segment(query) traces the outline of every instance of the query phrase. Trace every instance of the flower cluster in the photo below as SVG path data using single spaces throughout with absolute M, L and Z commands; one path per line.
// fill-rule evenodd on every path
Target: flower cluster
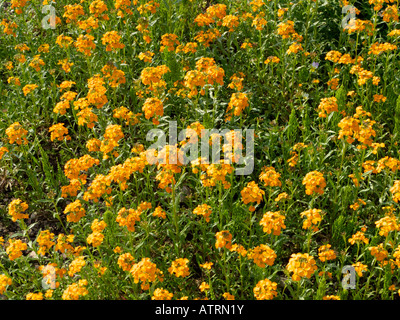
M 75 283 L 74 283 L 68 286 L 64 291 L 62 295 L 62 300 L 79 300 L 79 298 L 88 294 L 89 294 L 89 292 L 86 287 L 88 283 L 86 279 L 82 279 Z
M 16 143 L 19 145 L 25 144 L 25 146 L 28 142 L 26 138 L 28 133 L 28 131 L 23 128 L 20 124 L 19 122 L 16 122 L 7 128 L 5 132 L 8 137 L 10 145 L 11 144 Z
M 70 222 L 78 222 L 81 218 L 85 216 L 86 211 L 83 207 L 80 201 L 81 200 L 75 200 L 75 201 L 67 205 L 65 209 L 64 210 L 64 214 L 68 215 L 67 216 L 67 221 Z
M 39 245 L 38 254 L 44 256 L 46 253 L 55 243 L 55 242 L 51 240 L 54 238 L 54 234 L 52 233 L 48 230 L 43 230 L 45 231 L 41 231 L 36 240 Z
M 271 167 L 264 167 L 259 177 L 259 179 L 263 182 L 266 187 L 281 187 L 282 184 L 280 180 L 281 174 L 277 172 L 276 172 L 275 168 Z
M 139 263 L 134 264 L 130 270 L 130 272 L 134 279 L 134 282 L 137 283 L 141 282 L 141 288 L 144 290 L 148 290 L 150 287 L 150 283 L 156 281 L 157 279 L 162 282 L 163 280 L 163 272 L 157 268 L 156 264 L 151 262 L 150 258 L 143 258 Z
M 327 245 L 322 245 L 322 246 L 318 248 L 318 253 L 319 259 L 323 262 L 336 259 L 336 255 L 334 251 L 334 250 L 331 249 L 331 245 L 329 244 L 325 244 Z
M 12 279 L 7 276 L 3 274 L 0 274 L 0 294 L 4 294 L 8 286 L 12 285 Z
M 121 49 L 122 49 L 126 46 L 124 44 L 120 43 L 121 36 L 119 35 L 117 31 L 109 31 L 105 33 L 101 39 L 103 45 L 106 45 L 106 51 L 111 51 Z
M 268 279 L 263 279 L 265 280 L 260 280 L 256 285 L 253 290 L 255 298 L 258 300 L 271 300 L 275 297 L 277 296 L 277 283 L 273 282 L 272 281 Z
M 100 246 L 103 241 L 104 237 L 105 236 L 101 232 L 106 228 L 107 224 L 103 221 L 99 221 L 98 219 L 94 219 L 91 226 L 92 233 L 88 235 L 87 239 L 86 239 L 88 244 L 90 244 L 94 247 L 96 247 Z
M 315 259 L 307 253 L 299 253 L 295 254 L 292 254 L 289 260 L 289 262 L 286 268 L 289 272 L 292 272 L 292 281 L 299 281 L 302 277 L 310 278 L 318 268 L 317 268 Z
M 116 222 L 121 226 L 126 226 L 128 230 L 128 231 L 133 232 L 135 231 L 135 226 L 136 222 L 140 221 L 140 216 L 144 210 L 150 209 L 152 204 L 144 202 L 139 205 L 137 209 L 128 209 L 128 210 L 124 207 L 119 210 L 118 215 L 116 219 Z
M 51 135 L 50 137 L 51 141 L 57 140 L 61 141 L 65 139 L 67 140 L 71 140 L 71 138 L 68 134 L 68 129 L 64 127 L 64 123 L 57 123 L 49 128 L 49 131 Z
M 338 106 L 336 97 L 332 97 L 328 98 L 322 98 L 320 103 L 318 107 L 319 113 L 319 117 L 321 117 L 326 118 L 328 114 L 332 113 L 330 112 L 338 111 Z
M 203 216 L 207 223 L 208 222 L 210 221 L 210 218 L 209 218 L 212 212 L 211 206 L 210 206 L 206 204 L 202 204 L 202 205 L 197 206 L 193 211 L 194 214 Z
M 284 223 L 286 217 L 284 215 L 280 214 L 280 211 L 274 212 L 269 211 L 265 213 L 264 213 L 263 217 L 260 222 L 259 224 L 263 227 L 263 231 L 268 234 L 272 234 L 276 236 L 280 235 L 282 229 L 286 229 L 286 225 Z
M 302 184 L 305 185 L 306 189 L 306 194 L 309 195 L 318 194 L 322 195 L 325 191 L 323 190 L 326 186 L 326 182 L 324 178 L 322 173 L 317 171 L 310 171 L 312 172 L 307 173 L 305 177 L 303 179 Z
M 169 273 L 174 275 L 179 278 L 180 277 L 184 277 L 189 276 L 190 273 L 189 268 L 187 264 L 189 263 L 189 260 L 185 258 L 179 258 L 174 261 L 173 260 L 171 267 L 167 269 Z
M 17 240 L 9 239 L 8 242 L 9 244 L 6 249 L 6 252 L 10 260 L 12 261 L 22 256 L 22 251 L 27 250 L 27 244 L 18 239 Z
M 20 219 L 27 219 L 29 218 L 28 214 L 22 213 L 25 212 L 28 208 L 28 204 L 20 199 L 14 199 L 8 206 L 8 214 L 12 217 L 12 221 L 15 222 Z
M 217 232 L 215 236 L 216 236 L 216 242 L 215 246 L 217 249 L 220 248 L 227 248 L 229 251 L 232 247 L 232 242 L 231 244 L 232 239 L 232 235 L 229 231 L 225 230 L 222 231 L 218 232 Z
M 265 268 L 266 266 L 267 265 L 272 266 L 277 256 L 273 249 L 271 249 L 268 245 L 262 244 L 250 250 L 249 249 L 248 255 L 247 253 L 248 258 L 253 260 L 255 264 L 261 268 Z
M 158 288 L 154 290 L 153 295 L 151 298 L 153 300 L 172 300 L 173 296 L 173 293 L 170 293 L 169 291 L 162 288 Z
M 243 203 L 246 204 L 250 203 L 255 202 L 259 205 L 262 200 L 265 193 L 265 192 L 259 188 L 257 184 L 253 181 L 252 181 L 247 184 L 247 186 L 242 189 L 241 194 Z M 250 205 L 249 210 L 251 211 L 255 211 L 255 207 L 252 205 Z
M 314 233 L 315 232 L 318 231 L 318 224 L 322 221 L 322 217 L 321 214 L 322 210 L 320 209 L 310 209 L 300 213 L 302 217 L 306 216 L 306 220 L 303 223 L 302 229 L 312 229 Z

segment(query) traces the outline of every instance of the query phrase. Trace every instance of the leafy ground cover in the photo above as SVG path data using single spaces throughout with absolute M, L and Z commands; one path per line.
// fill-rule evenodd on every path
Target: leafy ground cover
M 398 1 L 388 0 L 351 1 L 316 0 L 292 1 L 229 1 L 149 0 L 83 1 L 13 0 L 0 5 L 0 294 L 7 299 L 399 299 L 400 246 L 398 213 L 400 194 L 398 139 L 400 133 L 399 42 Z M 207 163 L 198 157 L 185 164 L 179 156 L 201 140 L 203 129 L 227 130 L 225 136 L 218 132 L 209 137 L 209 142 L 222 141 L 221 163 Z M 147 134 L 154 128 L 167 133 L 175 120 L 178 131 L 189 129 L 184 136 L 155 151 Z M 343 286 L 343 267 L 354 270 L 355 288 Z M 236 175 L 242 159 L 255 165 L 249 174 Z M 254 139 L 253 157 L 246 153 L 246 146 Z

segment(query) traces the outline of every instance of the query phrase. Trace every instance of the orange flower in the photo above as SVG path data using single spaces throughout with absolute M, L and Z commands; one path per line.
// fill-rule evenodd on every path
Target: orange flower
M 274 212 L 267 211 L 263 216 L 259 224 L 263 227 L 263 231 L 269 234 L 273 233 L 273 235 L 277 236 L 281 234 L 281 229 L 286 229 L 286 227 L 284 223 L 285 219 L 285 216 L 280 214 L 280 211 Z
M 185 258 L 179 258 L 174 261 L 173 260 L 171 267 L 167 270 L 172 274 L 173 274 L 177 277 L 184 277 L 189 276 L 190 272 L 188 267 L 187 265 L 189 262 L 189 260 Z
M 243 188 L 241 192 L 242 200 L 245 204 L 256 202 L 258 205 L 262 200 L 265 193 L 265 192 L 259 188 L 257 184 L 253 181 L 252 181 L 247 184 L 247 186 Z M 254 211 L 255 207 L 251 205 L 249 208 L 250 211 Z
M 24 214 L 23 212 L 25 212 L 28 208 L 28 204 L 19 199 L 14 199 L 8 206 L 8 211 L 9 215 L 11 215 L 13 223 L 14 222 L 20 219 L 27 219 L 29 218 L 28 214 Z
M 314 232 L 318 231 L 318 227 L 317 226 L 322 219 L 321 212 L 323 211 L 320 209 L 310 209 L 306 211 L 305 211 L 300 214 L 302 217 L 306 215 L 306 219 L 303 223 L 303 229 L 307 229 L 311 228 Z
M 326 182 L 323 176 L 323 174 L 317 171 L 313 171 L 308 173 L 307 173 L 302 182 L 302 184 L 306 186 L 306 194 L 308 195 L 312 195 L 315 193 L 322 195 L 324 192 L 323 190 L 326 186 Z
M 216 233 L 216 242 L 215 246 L 217 249 L 226 247 L 228 250 L 231 249 L 232 245 L 231 240 L 232 240 L 232 236 L 229 231 L 225 230 Z
M 106 45 L 106 51 L 110 51 L 119 49 L 123 49 L 125 46 L 124 44 L 120 43 L 121 36 L 119 35 L 117 31 L 109 31 L 104 34 L 101 40 L 102 40 L 103 45 Z
M 258 300 L 271 300 L 275 297 L 277 296 L 277 283 L 273 282 L 268 279 L 263 279 L 265 280 L 260 280 L 254 288 L 253 290 L 255 298 Z
M 24 144 L 26 145 L 28 142 L 26 138 L 27 133 L 29 132 L 27 130 L 23 129 L 19 122 L 14 122 L 11 126 L 7 128 L 5 132 L 9 139 L 9 143 L 12 144 L 15 142 L 19 145 Z
M 61 141 L 65 138 L 66 140 L 70 140 L 71 138 L 68 134 L 68 129 L 64 127 L 64 123 L 59 123 L 54 125 L 49 128 L 49 132 L 51 133 L 51 141 L 53 141 L 56 139 L 60 141 Z
M 204 204 L 197 206 L 193 211 L 193 213 L 197 215 L 201 215 L 205 218 L 206 222 L 209 222 L 210 220 L 209 216 L 210 216 L 212 211 L 210 206 L 206 204 Z
M 255 264 L 261 268 L 265 268 L 266 266 L 267 265 L 272 266 L 277 256 L 273 249 L 272 249 L 267 245 L 262 244 L 250 250 L 247 255 L 249 259 L 253 260 Z
M 288 264 L 286 268 L 289 272 L 293 272 L 292 277 L 293 281 L 299 281 L 302 277 L 310 278 L 314 273 L 317 269 L 316 262 L 313 256 L 312 256 L 307 253 L 302 254 L 301 252 L 296 254 L 292 254 Z
M 281 182 L 279 179 L 281 175 L 281 174 L 276 172 L 276 170 L 272 167 L 264 167 L 259 177 L 261 181 L 263 181 L 265 186 L 274 187 L 281 187 Z

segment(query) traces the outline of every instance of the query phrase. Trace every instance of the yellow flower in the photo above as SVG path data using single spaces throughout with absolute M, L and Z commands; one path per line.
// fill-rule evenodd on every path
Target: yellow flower
M 8 83 L 11 84 L 19 86 L 21 85 L 20 79 L 17 77 L 9 77 L 7 80 Z
M 185 258 L 179 258 L 174 261 L 173 260 L 171 267 L 167 270 L 172 274 L 173 274 L 177 277 L 184 277 L 189 276 L 190 272 L 188 267 L 187 265 L 189 262 L 189 260 Z
M 282 200 L 289 199 L 289 195 L 285 192 L 281 193 L 273 200 L 276 202 L 278 202 Z
M 117 262 L 120 268 L 124 271 L 129 271 L 132 267 L 134 263 L 134 257 L 129 253 L 125 253 L 121 255 L 120 255 Z M 115 252 L 119 253 L 121 251 L 119 250 L 116 251 L 116 249 L 120 247 L 118 247 L 114 249 L 114 253 Z
M 209 216 L 211 215 L 211 208 L 210 206 L 206 204 L 204 204 L 197 206 L 193 211 L 193 213 L 197 215 L 201 215 L 205 218 L 206 222 L 209 222 L 210 220 Z
M 387 237 L 390 231 L 398 231 L 400 226 L 399 226 L 397 222 L 397 218 L 393 215 L 389 216 L 390 215 L 386 215 L 386 216 L 377 221 L 375 221 L 375 225 L 379 228 L 379 235 Z
M 124 44 L 120 43 L 121 36 L 119 35 L 117 31 L 109 31 L 104 34 L 101 40 L 104 46 L 105 44 L 106 46 L 106 51 L 110 51 L 118 49 L 122 49 L 126 46 Z
M 383 244 L 382 243 L 377 246 L 374 246 L 368 247 L 368 250 L 370 250 L 371 255 L 375 257 L 377 261 L 381 262 L 385 259 L 386 259 L 388 255 L 388 251 L 387 250 L 383 248 Z
M 213 263 L 211 262 L 207 262 L 203 264 L 200 264 L 200 267 L 205 268 L 203 269 L 211 270 L 211 268 L 213 265 Z
M 280 211 L 275 212 L 267 211 L 263 216 L 259 224 L 263 227 L 263 231 L 269 234 L 273 233 L 273 235 L 277 236 L 281 234 L 281 229 L 286 229 L 286 227 L 284 223 L 286 217 L 285 216 L 280 214 Z
M 84 256 L 78 256 L 77 258 L 72 261 L 69 267 L 68 274 L 71 278 L 72 277 L 77 273 L 80 272 L 82 268 L 86 265 L 85 258 Z
M 6 253 L 7 253 L 10 260 L 12 261 L 22 256 L 22 251 L 27 250 L 27 244 L 22 242 L 21 240 L 15 240 L 9 239 L 8 242 L 9 244 L 6 249 Z
M 231 240 L 232 240 L 232 236 L 229 231 L 225 230 L 216 233 L 216 242 L 215 246 L 217 249 L 226 247 L 228 250 L 231 249 L 232 245 Z
M 74 44 L 74 45 L 77 49 L 77 51 L 81 52 L 85 55 L 87 56 L 91 56 L 96 47 L 96 46 L 93 40 L 94 40 L 94 37 L 88 34 L 82 35 L 84 34 L 79 35 L 79 36 Z
M 229 32 L 232 32 L 238 27 L 239 23 L 239 19 L 237 16 L 231 15 L 227 15 L 223 18 L 222 22 L 222 26 L 229 28 Z
M 281 182 L 279 179 L 281 175 L 281 174 L 276 172 L 276 170 L 272 167 L 264 167 L 259 177 L 260 180 L 263 181 L 265 186 L 276 187 L 281 187 Z
M 317 268 L 315 259 L 307 253 L 302 254 L 301 252 L 296 254 L 292 254 L 288 264 L 286 268 L 289 272 L 293 272 L 292 277 L 293 281 L 299 281 L 303 277 L 311 278 L 311 277 L 318 268 Z
M 164 210 L 159 206 L 155 208 L 155 210 L 152 215 L 156 217 L 159 217 L 163 219 L 166 219 L 166 214 Z
M 1 295 L 4 294 L 8 286 L 12 285 L 12 279 L 5 275 L 4 274 L 0 274 L 0 293 Z
M 72 38 L 68 36 L 65 36 L 62 34 L 58 36 L 56 40 L 56 44 L 57 44 L 62 48 L 67 48 L 73 43 L 73 39 Z M 65 17 L 65 14 L 64 15 Z
M 64 137 L 66 140 L 70 140 L 71 138 L 68 134 L 68 129 L 64 127 L 64 123 L 59 123 L 54 125 L 49 128 L 49 132 L 51 133 L 51 141 L 53 141 L 56 139 L 60 141 L 64 140 Z
M 23 212 L 25 212 L 28 208 L 28 204 L 19 199 L 14 199 L 8 206 L 8 211 L 9 215 L 11 215 L 13 223 L 14 222 L 20 219 L 27 219 L 29 218 L 28 214 L 24 214 Z
M 200 286 L 199 287 L 199 288 L 201 292 L 208 291 L 210 289 L 210 285 L 205 282 L 202 282 Z
M 361 277 L 364 275 L 361 273 L 368 271 L 368 269 L 367 265 L 365 265 L 359 262 L 356 263 L 351 265 L 355 268 L 355 270 L 360 278 Z
M 318 251 L 319 259 L 323 262 L 336 259 L 336 255 L 334 251 L 331 248 L 330 250 L 331 246 L 332 245 L 329 244 L 319 247 Z
M 81 203 L 80 200 L 75 200 L 75 201 L 67 205 L 65 209 L 64 210 L 64 214 L 67 214 L 67 221 L 72 222 L 78 222 L 84 215 L 85 217 L 86 210 L 83 208 Z
M 36 70 L 36 71 L 40 71 L 41 67 L 45 65 L 44 61 L 41 58 L 40 60 L 40 55 L 35 55 L 33 59 L 31 61 L 29 65 L 30 66 Z
M 255 264 L 261 268 L 265 268 L 266 266 L 267 265 L 272 266 L 277 256 L 273 249 L 272 249 L 267 245 L 262 244 L 250 250 L 248 254 L 248 258 L 253 260 Z
M 265 192 L 259 188 L 257 184 L 253 181 L 252 181 L 247 184 L 247 186 L 242 189 L 241 194 L 243 203 L 246 204 L 250 203 L 255 202 L 258 204 L 263 200 L 263 196 Z M 249 211 L 253 211 L 256 209 L 255 208 L 252 204 L 249 208 Z
M 128 209 L 128 210 L 124 207 L 119 210 L 117 218 L 116 217 L 116 222 L 121 226 L 126 226 L 128 230 L 128 231 L 133 232 L 135 231 L 135 226 L 136 222 L 140 221 L 140 216 L 142 212 L 142 210 L 136 209 Z
M 306 219 L 303 223 L 303 229 L 307 229 L 311 228 L 313 231 L 314 232 L 318 231 L 318 225 L 322 220 L 322 215 L 321 217 L 322 210 L 320 209 L 310 209 L 306 211 L 305 211 L 299 214 L 303 217 L 304 215 L 306 218 Z
M 164 34 L 161 38 L 161 43 L 160 52 L 163 52 L 165 48 L 169 50 L 167 51 L 175 51 L 175 46 L 181 45 L 179 44 L 181 43 L 177 40 L 178 36 L 174 34 Z
M 90 4 L 89 9 L 90 13 L 96 18 L 99 18 L 103 20 L 109 20 L 109 18 L 107 14 L 102 14 L 106 11 L 108 11 L 107 5 L 101 0 L 95 0 Z
M 169 291 L 162 288 L 158 288 L 154 290 L 153 295 L 151 298 L 153 300 L 172 300 L 173 296 L 173 293 L 170 293 Z
M 348 240 L 349 243 L 353 245 L 356 243 L 358 243 L 365 242 L 363 243 L 367 244 L 369 243 L 369 239 L 365 237 L 364 232 L 360 231 L 359 230 L 356 234 L 352 235 L 353 236 L 349 239 Z
M 290 20 L 288 20 L 288 21 L 280 23 L 278 26 L 278 28 L 277 33 L 284 39 L 290 38 L 292 35 L 296 34 L 296 32 L 294 28 L 294 22 Z
M 51 298 L 53 294 L 53 291 L 55 290 L 49 289 L 48 289 L 45 294 L 45 298 Z
M 87 280 L 83 279 L 78 281 L 78 283 L 74 283 L 68 286 L 64 291 L 62 296 L 62 300 L 79 300 L 80 297 L 89 294 L 88 289 L 87 291 L 86 287 L 88 283 Z
M 38 52 L 47 53 L 49 52 L 49 48 L 50 48 L 49 44 L 45 43 L 45 44 L 40 45 L 38 49 Z
M 394 200 L 397 204 L 400 200 L 400 180 L 395 180 L 393 185 L 390 189 L 390 191 L 393 195 L 393 202 Z
M 338 107 L 337 100 L 335 97 L 330 97 L 332 98 L 322 98 L 320 103 L 318 107 L 319 113 L 319 117 L 321 117 L 326 118 L 328 114 L 332 113 L 330 112 L 338 111 Z
M 273 282 L 272 281 L 268 279 L 263 279 L 265 280 L 260 280 L 254 288 L 253 290 L 255 298 L 258 300 L 271 300 L 275 297 L 277 296 L 277 283 Z
M 301 43 L 296 42 L 290 45 L 288 50 L 285 52 L 288 54 L 294 53 L 294 54 L 298 53 L 298 52 L 303 50 L 303 48 L 301 44 Z
M 56 243 L 51 240 L 54 238 L 54 234 L 52 233 L 48 230 L 43 230 L 45 231 L 41 231 L 36 240 L 40 247 L 38 251 L 39 254 L 43 256 L 44 256 L 47 251 Z
M 24 96 L 25 96 L 37 88 L 38 88 L 38 85 L 34 84 L 27 84 L 29 85 L 25 85 L 22 90 L 23 90 Z
M 150 283 L 156 281 L 156 280 L 163 281 L 163 272 L 157 268 L 155 264 L 151 262 L 150 258 L 143 258 L 141 261 L 133 265 L 130 271 L 134 279 L 135 283 L 141 282 L 141 288 L 144 290 L 148 290 L 150 287 Z
M 232 94 L 231 98 L 226 111 L 226 121 L 230 121 L 233 115 L 236 116 L 240 116 L 245 108 L 249 106 L 249 103 L 248 98 L 246 93 L 238 92 Z
M 37 293 L 28 293 L 26 297 L 26 300 L 43 300 L 43 293 L 41 292 Z
M 146 119 L 151 119 L 149 118 L 154 117 L 153 122 L 154 124 L 158 124 L 158 117 L 162 117 L 164 113 L 164 108 L 163 104 L 161 100 L 157 98 L 147 98 L 144 103 L 142 107 Z
M 322 195 L 324 193 L 323 189 L 325 188 L 326 184 L 326 182 L 323 176 L 323 174 L 317 171 L 313 171 L 308 173 L 307 173 L 305 177 L 303 179 L 302 184 L 306 186 L 306 194 L 308 195 L 312 195 L 315 193 Z
M 147 52 L 141 52 L 138 57 L 139 57 L 139 59 L 144 61 L 145 62 L 151 62 L 152 60 L 153 55 L 154 57 L 154 53 L 150 51 L 145 51 Z
M 234 295 L 229 294 L 231 293 L 226 292 L 223 294 L 223 298 L 226 300 L 235 300 L 235 299 Z
M 340 297 L 335 295 L 327 295 L 323 297 L 323 300 L 340 300 Z

